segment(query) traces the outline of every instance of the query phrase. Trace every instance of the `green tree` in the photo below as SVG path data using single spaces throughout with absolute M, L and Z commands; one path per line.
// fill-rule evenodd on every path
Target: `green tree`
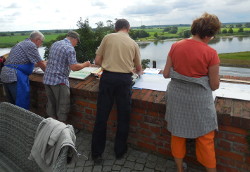
M 223 29 L 222 32 L 223 34 L 227 33 L 227 29 Z
M 233 33 L 233 29 L 231 28 L 229 28 L 228 33 Z
M 143 30 L 139 30 L 138 33 L 138 38 L 144 38 L 150 36 L 150 34 Z
M 171 28 L 169 27 L 167 27 L 163 29 L 163 32 L 169 32 Z
M 136 31 L 132 29 L 130 29 L 129 34 L 130 37 L 135 40 L 137 39 Z
M 238 32 L 244 32 L 243 28 L 242 27 L 238 29 Z
M 141 25 L 141 29 L 145 29 L 147 27 L 145 25 Z
M 6 33 L 0 33 L 0 36 L 8 36 L 8 34 Z
M 155 39 L 156 38 L 158 38 L 158 33 L 156 31 L 154 34 Z
M 183 33 L 183 38 L 189 38 L 191 35 L 191 31 L 189 30 L 184 30 Z
M 75 47 L 77 59 L 77 61 L 82 62 L 89 60 L 93 62 L 93 61 L 95 57 L 95 52 L 97 48 L 100 44 L 104 36 L 109 33 L 114 32 L 113 26 L 105 27 L 102 22 L 95 23 L 97 24 L 97 28 L 96 29 L 92 29 L 89 24 L 89 20 L 87 19 L 83 22 L 81 17 L 80 19 L 77 23 L 78 29 L 75 31 L 80 34 L 80 38 L 81 42 Z M 56 41 L 64 39 L 66 36 L 66 34 L 62 34 L 55 40 L 53 40 L 45 44 L 45 59 L 49 58 L 48 57 L 49 51 L 50 46 Z
M 107 23 L 107 27 L 113 27 L 113 21 L 111 20 L 107 20 L 106 23 Z
M 143 30 L 133 30 L 131 29 L 129 33 L 130 37 L 135 40 L 139 38 L 143 38 L 148 37 L 151 35 L 149 33 Z
M 250 28 L 250 23 L 246 23 L 245 26 L 246 28 Z
M 176 34 L 178 31 L 178 27 L 174 26 L 173 28 L 172 26 L 170 30 L 169 33 Z
M 143 69 L 149 68 L 149 65 L 150 59 L 143 59 L 142 58 L 141 63 Z
M 243 27 L 242 26 L 242 24 L 236 24 L 235 26 L 239 28 Z

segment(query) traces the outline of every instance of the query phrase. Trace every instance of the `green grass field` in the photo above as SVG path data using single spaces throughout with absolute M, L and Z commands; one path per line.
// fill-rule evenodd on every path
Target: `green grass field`
M 228 66 L 239 67 L 243 67 L 250 68 L 250 51 L 246 51 L 246 52 L 227 53 L 219 54 L 219 57 L 221 61 L 220 65 L 223 66 Z
M 13 46 L 17 43 L 24 40 L 25 39 L 29 37 L 29 35 L 16 35 L 12 36 L 0 36 L 0 48 L 12 47 Z M 60 35 L 62 35 L 62 33 L 59 33 L 55 34 L 50 34 L 46 35 L 45 33 L 45 38 L 44 42 L 48 42 L 52 40 L 54 40 Z

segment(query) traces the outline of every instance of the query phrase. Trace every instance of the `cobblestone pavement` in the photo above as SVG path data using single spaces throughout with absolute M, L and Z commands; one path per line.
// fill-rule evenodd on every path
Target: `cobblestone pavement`
M 119 160 L 116 160 L 113 149 L 113 142 L 107 141 L 106 147 L 103 156 L 102 156 L 104 160 L 102 164 L 98 165 L 94 165 L 94 163 L 91 158 L 91 139 L 92 135 L 86 131 L 82 130 L 76 134 L 77 138 L 76 145 L 78 152 L 87 156 L 87 158 L 81 155 L 76 163 L 68 165 L 67 172 L 135 172 L 139 171 L 148 172 L 176 172 L 175 164 L 173 160 L 169 160 L 159 156 L 149 153 L 137 150 L 129 147 L 127 152 L 123 158 Z M 188 168 L 187 172 L 201 172 L 201 170 L 191 169 Z

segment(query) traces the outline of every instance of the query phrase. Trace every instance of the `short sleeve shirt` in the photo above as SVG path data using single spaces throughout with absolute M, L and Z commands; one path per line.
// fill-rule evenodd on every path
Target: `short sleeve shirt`
M 70 65 L 75 64 L 77 64 L 76 55 L 76 54 L 75 50 L 70 41 L 66 38 L 65 39 L 58 41 L 53 44 L 52 45 L 49 51 L 49 55 L 46 68 L 43 79 L 43 83 L 47 85 L 49 85 L 66 84 L 69 88 L 69 82 L 68 78 L 70 73 Z
M 37 46 L 29 39 L 27 39 L 17 44 L 12 48 L 8 57 L 5 63 L 4 62 L 5 65 L 14 64 L 25 64 L 32 63 L 34 64 L 38 62 L 42 61 L 42 59 L 40 55 Z M 16 71 L 15 69 L 4 66 L 2 69 L 1 74 L 1 81 L 5 83 L 9 83 L 17 81 Z
M 138 44 L 132 39 L 131 39 L 127 33 L 121 32 L 116 32 L 118 33 L 113 33 L 105 36 L 96 52 L 96 54 L 101 56 L 103 57 L 102 62 L 102 68 L 105 70 L 112 72 L 127 73 L 131 73 L 135 66 L 137 66 L 141 64 L 140 57 L 140 53 Z
M 184 39 L 173 44 L 168 55 L 171 57 L 172 62 L 174 70 L 179 73 L 186 76 L 198 78 L 209 75 L 208 74 L 208 69 L 209 67 L 220 63 L 220 60 L 216 51 L 205 43 L 190 39 Z

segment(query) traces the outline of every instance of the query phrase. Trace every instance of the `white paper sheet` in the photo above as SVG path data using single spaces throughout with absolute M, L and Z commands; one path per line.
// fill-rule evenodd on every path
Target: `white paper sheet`
M 248 84 L 241 84 L 231 83 L 221 82 L 220 84 L 220 88 L 218 90 L 214 91 L 214 95 L 218 97 L 230 98 L 234 99 L 245 100 L 249 101 L 250 99 L 250 85 Z
M 98 67 L 86 67 L 78 71 L 70 71 L 69 79 L 70 78 L 80 79 L 82 80 L 86 79 L 91 73 L 99 69 Z M 41 68 L 37 67 L 35 68 L 34 68 L 33 72 L 38 74 L 42 74 L 44 73 Z
M 142 72 L 147 73 L 156 74 L 160 74 L 159 73 L 161 70 L 162 69 L 152 68 L 147 68 Z
M 232 83 L 220 82 L 220 88 L 213 92 L 214 99 L 216 97 L 221 97 L 234 99 L 245 100 L 250 101 L 250 85 L 248 84 L 240 84 Z M 141 75 L 141 76 L 136 82 L 133 87 L 133 89 L 147 89 L 159 91 L 166 91 L 168 83 L 169 83 L 171 79 L 165 79 L 162 74 L 147 74 L 148 73 Z
M 168 83 L 170 82 L 170 79 L 165 79 L 162 74 L 150 74 L 144 73 L 146 74 L 141 75 L 139 79 L 136 82 L 133 87 L 135 89 L 148 89 L 160 91 L 166 91 Z

